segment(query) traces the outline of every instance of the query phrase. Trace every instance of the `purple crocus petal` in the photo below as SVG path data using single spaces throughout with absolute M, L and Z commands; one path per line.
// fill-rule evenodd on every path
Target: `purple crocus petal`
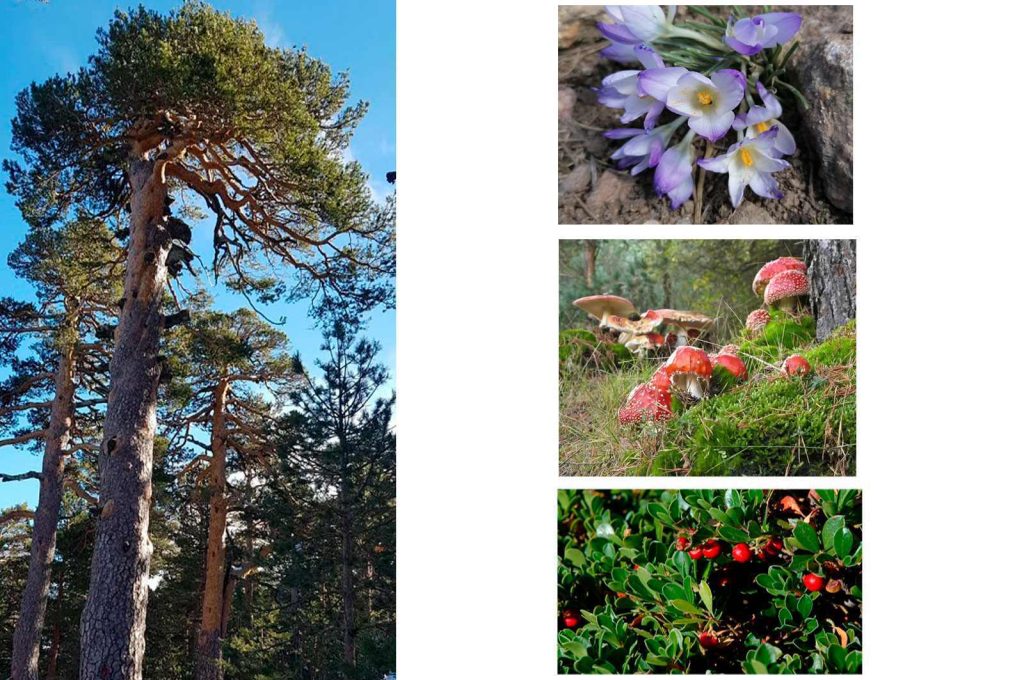
M 687 154 L 683 153 L 677 145 L 664 152 L 654 175 L 654 189 L 660 195 L 664 195 L 676 187 L 685 175 L 689 175 L 691 171 L 691 164 Z
M 660 68 L 650 68 L 641 72 L 638 77 L 637 86 L 637 91 L 641 94 L 649 96 L 662 102 L 666 101 L 668 91 L 677 85 L 680 78 L 687 73 L 687 69 L 683 67 L 664 67 Z
M 775 34 L 763 45 L 766 47 L 772 47 L 787 42 L 797 33 L 800 28 L 802 23 L 802 19 L 801 15 L 794 13 L 768 13 L 759 16 L 769 25 L 776 29 Z
M 650 106 L 644 121 L 644 129 L 649 130 L 653 129 L 665 107 L 663 103 L 657 102 Z
M 700 159 L 697 161 L 699 166 L 709 171 L 719 173 L 725 173 L 729 171 L 730 154 L 726 154 L 708 159 Z
M 638 135 L 644 134 L 644 130 L 633 128 L 618 128 L 616 129 L 608 130 L 603 133 L 604 136 L 609 139 L 625 139 L 634 137 Z
M 730 109 L 724 112 L 714 115 L 693 116 L 687 121 L 690 128 L 703 137 L 711 141 L 716 141 L 728 133 L 731 128 L 734 118 L 734 114 Z
M 663 154 L 664 146 L 664 142 L 660 136 L 654 138 L 652 141 L 651 148 L 648 158 L 649 167 L 653 167 L 658 165 Z
M 676 210 L 692 197 L 694 190 L 694 182 L 691 174 L 685 179 L 674 189 L 668 192 L 672 209 Z
M 750 186 L 754 193 L 764 198 L 779 199 L 783 196 L 782 192 L 779 190 L 777 182 L 770 174 L 757 172 L 751 174 L 749 178 Z
M 605 77 L 602 81 L 602 86 L 613 88 L 622 94 L 632 94 L 636 92 L 637 78 L 641 71 L 637 70 L 623 70 L 611 74 Z
M 773 118 L 765 107 L 755 105 L 750 108 L 746 114 L 737 114 L 736 119 L 733 125 L 734 129 L 739 130 L 747 127 L 751 127 L 772 120 Z
M 783 111 L 779 101 L 762 83 L 758 82 L 757 87 L 759 95 L 765 105 L 765 109 L 770 113 L 770 118 L 777 118 L 781 116 Z
M 730 173 L 728 180 L 728 184 L 730 199 L 734 209 L 738 208 L 742 202 L 744 197 L 744 191 L 747 183 L 740 173 Z
M 662 34 L 665 21 L 664 11 L 657 5 L 625 5 L 619 7 L 623 22 L 631 33 L 641 40 L 647 41 L 655 39 Z
M 770 155 L 775 146 L 775 141 L 778 134 L 778 126 L 773 126 L 772 128 L 743 144 L 751 146 L 761 153 Z
M 604 37 L 614 42 L 623 43 L 631 45 L 641 42 L 628 28 L 620 24 L 614 24 L 598 23 L 597 27 Z
M 617 109 L 624 108 L 630 96 L 622 94 L 613 88 L 601 88 L 597 93 L 597 100 L 603 105 L 610 108 Z
M 664 62 L 658 53 L 645 44 L 641 43 L 634 47 L 634 52 L 639 62 L 647 69 L 660 68 L 664 67 Z
M 752 154 L 754 157 L 754 167 L 758 172 L 769 173 L 781 171 L 790 167 L 789 163 L 780 159 L 758 154 L 756 155 Z
M 610 46 L 603 48 L 599 53 L 605 58 L 623 64 L 631 64 L 636 63 L 636 56 L 632 44 L 628 44 L 617 42 L 613 42 Z
M 750 56 L 760 51 L 762 47 L 755 45 L 748 45 L 741 42 L 731 36 L 725 35 L 722 39 L 728 46 L 738 53 L 745 56 Z
M 720 107 L 726 107 L 731 110 L 735 108 L 742 100 L 744 95 L 746 80 L 744 76 L 740 71 L 733 69 L 722 69 L 711 74 L 711 80 L 718 89 L 720 93 Z
M 775 142 L 775 148 L 782 153 L 786 155 L 792 155 L 796 150 L 796 143 L 792 134 L 785 125 L 777 122 L 778 132 Z
M 765 23 L 762 18 L 758 17 L 740 19 L 732 26 L 731 35 L 744 44 L 749 45 L 755 45 L 759 44 L 765 25 Z

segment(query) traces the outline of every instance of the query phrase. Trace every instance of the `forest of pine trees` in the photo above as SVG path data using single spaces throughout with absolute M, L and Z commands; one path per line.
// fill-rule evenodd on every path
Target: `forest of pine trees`
M 393 307 L 395 197 L 373 201 L 364 171 L 343 155 L 367 105 L 349 102 L 348 78 L 302 50 L 270 48 L 256 25 L 190 0 L 168 14 L 140 8 L 118 13 L 99 32 L 97 49 L 83 69 L 30 85 L 18 95 L 6 187 L 21 211 L 27 235 L 6 263 L 34 294 L 0 298 L 0 457 L 15 447 L 36 454 L 37 467 L 0 476 L 0 483 L 37 479 L 38 501 L 0 510 L 0 678 L 26 679 L 333 678 L 377 680 L 394 668 L 395 598 L 395 399 L 379 344 L 364 334 L 370 314 Z M 304 302 L 323 343 L 317 356 L 299 356 L 287 334 L 263 310 L 277 301 Z

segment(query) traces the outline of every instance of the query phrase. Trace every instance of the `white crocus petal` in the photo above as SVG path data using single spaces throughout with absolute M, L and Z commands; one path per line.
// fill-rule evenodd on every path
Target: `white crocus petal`
M 680 78 L 688 72 L 685 67 L 665 67 L 644 70 L 638 77 L 638 90 L 663 102 L 665 101 L 670 90 L 677 85 Z
M 641 72 L 638 70 L 625 70 L 611 74 L 602 80 L 602 85 L 613 88 L 618 92 L 625 95 L 635 94 L 637 91 L 637 77 Z
M 732 204 L 734 208 L 738 208 L 743 201 L 744 191 L 746 183 L 739 172 L 730 172 L 728 182 L 730 198 Z
M 792 155 L 796 150 L 796 143 L 792 134 L 785 125 L 777 121 L 774 121 L 778 128 L 778 133 L 775 142 L 775 148 L 786 155 Z
M 752 190 L 758 195 L 764 198 L 776 199 L 781 196 L 776 180 L 771 175 L 764 173 L 752 173 L 749 178 L 749 183 Z

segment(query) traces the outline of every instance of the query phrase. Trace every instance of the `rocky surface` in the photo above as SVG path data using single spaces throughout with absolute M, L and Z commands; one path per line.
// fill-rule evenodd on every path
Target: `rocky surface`
M 798 139 L 798 151 L 788 159 L 794 167 L 776 175 L 785 198 L 776 201 L 759 199 L 748 190 L 744 203 L 735 211 L 729 203 L 725 175 L 707 173 L 702 221 L 709 223 L 756 224 L 850 223 L 852 213 L 852 52 L 842 53 L 841 44 L 852 45 L 852 12 L 850 7 L 800 6 L 806 20 L 798 37 L 801 41 L 790 70 L 801 87 L 815 87 L 815 104 L 808 112 L 799 112 L 794 102 L 783 99 L 786 110 L 782 119 Z M 603 12 L 596 6 L 559 6 L 559 157 L 559 222 L 565 224 L 598 223 L 635 223 L 688 224 L 693 222 L 693 201 L 672 212 L 667 198 L 659 197 L 653 191 L 651 171 L 635 177 L 615 169 L 608 159 L 618 143 L 610 143 L 600 133 L 619 124 L 617 113 L 598 104 L 593 89 L 604 76 L 622 67 L 600 57 L 599 51 L 607 44 L 595 27 Z
M 805 8 L 824 11 L 811 13 L 802 31 L 802 47 L 794 54 L 792 68 L 800 88 L 807 98 L 811 108 L 802 113 L 805 124 L 804 129 L 816 156 L 817 164 L 826 197 L 833 205 L 847 212 L 853 212 L 853 42 L 852 7 Z

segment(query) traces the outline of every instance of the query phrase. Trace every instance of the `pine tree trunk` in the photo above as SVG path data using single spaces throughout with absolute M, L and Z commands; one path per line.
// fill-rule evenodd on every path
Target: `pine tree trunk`
M 816 319 L 816 336 L 819 341 L 823 340 L 836 328 L 856 317 L 856 243 L 851 240 L 812 240 L 805 243 L 805 260 L 808 265 L 811 309 Z
M 62 640 L 62 619 L 61 615 L 64 587 L 64 581 L 62 577 L 58 582 L 58 591 L 55 605 L 53 629 L 47 669 L 46 680 L 58 680 L 58 661 Z
M 341 580 L 341 598 L 343 622 L 342 637 L 342 645 L 343 657 L 348 664 L 354 665 L 356 658 L 355 629 L 356 593 L 353 575 L 354 561 L 354 532 L 349 489 L 349 481 L 344 475 L 348 474 L 347 456 L 343 456 L 343 474 L 339 486 L 339 499 L 341 506 L 339 514 L 343 532 L 340 560 Z
M 148 535 L 152 482 L 153 441 L 156 428 L 157 391 L 161 368 L 158 353 L 162 327 L 161 306 L 167 278 L 166 260 L 171 241 L 162 224 L 167 187 L 151 160 L 133 160 L 130 171 L 131 195 L 131 222 L 125 286 L 126 299 L 118 325 L 110 368 L 110 388 L 100 456 L 100 501 L 102 505 L 91 566 L 89 592 L 81 621 L 80 680 L 140 680 L 142 674 L 149 571 L 152 548 Z
M 210 491 L 208 531 L 201 624 L 198 638 L 194 676 L 195 680 L 221 680 L 223 676 L 222 653 L 222 631 L 224 627 L 225 571 L 225 540 L 227 521 L 226 480 L 226 406 L 228 383 L 223 379 L 214 390 L 213 413 L 213 423 L 211 435 L 211 460 L 206 473 L 208 487 Z
M 34 517 L 29 567 L 18 620 L 14 631 L 11 676 L 12 680 L 37 680 L 39 676 L 38 666 L 41 634 L 44 624 L 52 564 L 55 552 L 58 522 L 63 495 L 65 453 L 70 439 L 74 407 L 75 388 L 74 383 L 74 339 L 69 339 L 66 346 L 61 352 L 55 376 L 55 387 L 43 457 L 38 502 Z M 78 321 L 71 315 L 67 321 L 72 329 Z

